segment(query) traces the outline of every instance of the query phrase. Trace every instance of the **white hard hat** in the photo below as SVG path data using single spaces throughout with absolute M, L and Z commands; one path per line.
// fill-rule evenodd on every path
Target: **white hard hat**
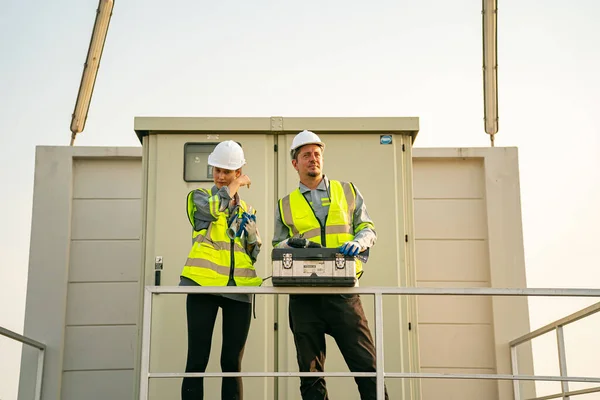
M 296 135 L 293 140 L 292 144 L 290 148 L 290 154 L 293 159 L 294 157 L 294 152 L 301 147 L 308 144 L 314 144 L 318 145 L 324 149 L 325 145 L 321 140 L 313 131 L 304 130 Z
M 208 157 L 208 164 L 215 167 L 231 170 L 237 170 L 247 163 L 244 157 L 244 153 L 240 145 L 234 141 L 228 140 L 229 141 L 224 141 L 218 144 L 213 151 Z

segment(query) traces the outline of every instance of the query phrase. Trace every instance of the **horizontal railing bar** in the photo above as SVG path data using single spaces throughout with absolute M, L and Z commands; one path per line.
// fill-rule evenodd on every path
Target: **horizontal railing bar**
M 4 336 L 17 341 L 28 345 L 36 348 L 40 350 L 46 350 L 46 345 L 35 340 L 29 338 L 7 329 L 0 326 L 0 335 Z
M 588 377 L 551 376 L 523 375 L 497 374 L 457 374 L 435 373 L 390 373 L 392 372 L 384 374 L 386 378 L 415 378 L 438 379 L 475 379 L 498 380 L 525 381 L 562 381 L 575 382 L 600 383 L 600 378 Z
M 563 393 L 559 393 L 551 395 L 546 396 L 527 399 L 528 400 L 548 400 L 566 397 L 570 396 L 574 396 L 600 392 L 600 387 L 596 387 L 592 388 L 578 390 Z
M 441 373 L 397 373 L 387 372 L 383 374 L 387 378 L 409 378 L 442 379 L 475 379 L 498 380 L 546 381 L 560 381 L 594 383 L 600 383 L 600 378 L 588 377 L 548 376 L 524 375 L 494 374 L 463 374 Z M 149 373 L 147 378 L 170 378 L 193 377 L 208 377 L 212 378 L 227 377 L 376 377 L 376 372 L 278 372 L 240 372 L 234 373 L 230 372 L 226 373 L 219 372 L 209 373 Z
M 594 314 L 600 311 L 600 302 L 590 306 L 544 326 L 513 340 L 508 344 L 511 346 L 515 346 L 524 343 L 537 337 L 555 330 L 557 327 L 566 325 L 577 321 Z
M 205 377 L 209 378 L 232 377 L 376 377 L 376 372 L 315 372 L 241 372 L 235 373 L 229 372 L 227 373 L 149 373 L 148 378 L 170 378 L 193 377 Z
M 155 294 L 178 294 L 201 293 L 228 293 L 251 294 L 370 294 L 399 295 L 434 295 L 477 296 L 532 296 L 555 297 L 600 297 L 600 289 L 572 288 L 483 288 L 430 288 L 408 287 L 274 287 L 270 286 L 258 287 L 219 287 L 197 286 L 145 286 L 148 291 Z

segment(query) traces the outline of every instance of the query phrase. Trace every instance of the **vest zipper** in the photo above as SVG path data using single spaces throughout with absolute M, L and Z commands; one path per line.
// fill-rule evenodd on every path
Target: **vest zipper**
M 229 278 L 227 286 L 237 286 L 234 279 L 235 258 L 234 257 L 234 240 L 230 240 L 230 271 Z
M 229 277 L 228 281 L 227 286 L 237 286 L 235 282 L 234 275 L 235 262 L 234 253 L 234 244 L 235 238 L 230 240 L 230 268 Z M 227 226 L 230 226 L 234 218 L 237 218 L 237 208 L 239 206 L 234 207 L 230 214 L 231 215 L 226 215 L 227 221 Z M 234 217 L 231 220 L 230 217 Z
M 317 216 L 312 206 L 308 200 L 304 195 L 301 196 L 304 198 L 312 212 L 320 226 L 321 236 L 321 243 L 322 247 L 326 247 L 326 224 L 328 216 L 328 213 L 326 214 L 325 219 L 325 224 L 321 223 L 320 219 Z M 331 195 L 330 198 L 331 200 Z
M 316 213 L 315 212 L 315 216 L 319 222 L 319 223 L 321 226 L 321 237 L 322 245 L 323 247 L 327 247 L 326 244 L 326 225 L 328 217 L 328 213 L 329 213 L 328 211 L 325 217 L 325 224 L 321 224 L 320 220 L 316 217 Z M 314 214 L 314 209 L 313 212 Z

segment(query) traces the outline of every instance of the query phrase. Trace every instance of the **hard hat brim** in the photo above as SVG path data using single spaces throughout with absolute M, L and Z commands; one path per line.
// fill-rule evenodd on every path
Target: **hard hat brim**
M 233 171 L 237 170 L 241 168 L 245 165 L 246 165 L 246 162 L 236 167 L 229 165 L 222 164 L 217 162 L 211 162 L 209 159 L 208 164 L 210 166 Z
M 290 150 L 290 155 L 293 159 L 294 157 L 294 153 L 295 153 L 301 149 L 303 147 L 309 145 L 315 145 L 319 146 L 323 151 L 325 147 L 325 145 L 323 142 L 315 141 L 313 142 L 311 142 L 303 143 L 291 149 Z

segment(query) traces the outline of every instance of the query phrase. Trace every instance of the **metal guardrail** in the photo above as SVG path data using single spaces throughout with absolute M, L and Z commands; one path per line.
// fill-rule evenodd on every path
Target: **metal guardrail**
M 535 338 L 556 330 L 560 377 L 567 377 L 566 351 L 565 348 L 563 327 L 569 324 L 594 314 L 600 311 L 600 302 L 599 302 L 540 328 L 527 334 L 515 339 L 509 343 L 511 351 L 511 356 L 512 374 L 518 374 L 518 361 L 517 346 L 530 341 Z M 600 386 L 591 388 L 574 391 L 569 390 L 568 380 L 561 381 L 561 392 L 556 394 L 540 397 L 533 398 L 527 400 L 547 400 L 559 398 L 567 399 L 571 396 L 600 392 Z M 513 386 L 515 400 L 521 400 L 519 383 L 514 381 Z
M 37 370 L 35 391 L 35 395 L 34 400 L 41 400 L 41 393 L 43 376 L 44 366 L 44 359 L 45 355 L 46 345 L 42 343 L 4 328 L 0 326 L 0 335 L 4 336 L 17 341 L 24 344 L 37 348 L 39 350 Z
M 377 399 L 384 399 L 384 378 L 424 378 L 447 379 L 482 379 L 522 381 L 548 381 L 600 383 L 600 377 L 573 377 L 565 376 L 552 376 L 492 374 L 409 373 L 384 372 L 383 325 L 383 295 L 438 295 L 471 296 L 526 296 L 549 297 L 600 297 L 600 289 L 593 289 L 533 288 L 529 289 L 471 288 L 432 288 L 400 287 L 321 287 L 211 287 L 189 286 L 185 287 L 146 286 L 144 292 L 142 331 L 141 373 L 139 400 L 148 400 L 150 378 L 216 377 L 376 377 L 377 387 Z M 150 343 L 152 312 L 152 302 L 154 294 L 191 294 L 189 293 L 288 294 L 358 294 L 375 295 L 375 322 L 376 372 L 367 373 L 343 372 L 304 373 L 300 372 L 258 372 L 218 373 L 150 373 Z M 520 400 L 519 396 L 514 400 Z

